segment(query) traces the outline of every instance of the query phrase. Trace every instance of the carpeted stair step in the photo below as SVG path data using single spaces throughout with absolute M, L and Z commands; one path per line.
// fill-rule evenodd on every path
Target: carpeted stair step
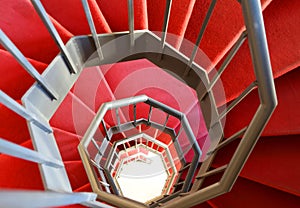
M 293 135 L 291 136 L 263 137 L 261 137 L 250 156 L 244 168 L 241 173 L 240 177 L 268 186 L 271 188 L 286 192 L 292 195 L 300 196 L 299 181 L 298 179 L 299 175 L 299 166 L 297 165 L 300 161 L 297 147 L 299 146 L 299 135 Z M 218 152 L 218 154 L 213 164 L 214 168 L 220 167 L 229 161 L 238 144 L 236 141 Z
M 13 157 L 4 154 L 0 154 L 0 164 L 2 168 L 0 170 L 0 187 L 8 189 L 25 189 L 44 190 L 43 184 L 39 169 L 38 164 L 28 161 Z M 26 141 L 21 144 L 21 146 L 31 149 L 33 149 L 32 142 L 24 134 Z
M 62 103 L 57 110 L 53 116 L 50 121 L 50 125 L 53 127 L 75 134 L 79 136 L 83 136 L 90 124 L 95 115 L 95 113 L 84 104 L 80 99 L 76 97 L 73 93 L 69 92 Z
M 0 20 L 0 27 L 25 56 L 44 63 L 50 63 L 52 60 L 59 52 L 58 48 L 40 19 L 29 0 L 17 0 L 13 1 L 7 0 L 2 0 L 0 10 L 1 15 Z M 54 24 L 59 32 L 61 36 L 64 41 L 68 40 L 72 35 L 54 20 Z
M 0 63 L 2 63 L 0 69 L 1 78 L 0 87 L 2 91 L 3 91 L 11 97 L 16 100 L 19 100 L 32 85 L 35 81 L 29 74 L 16 60 L 10 53 L 5 50 L 0 50 Z M 30 59 L 27 60 L 35 67 L 40 74 L 44 71 L 47 66 L 46 64 Z
M 198 52 L 195 60 L 206 69 L 210 71 L 224 56 L 227 53 L 237 40 L 244 29 L 244 23 L 242 14 L 242 10 L 239 2 L 234 0 L 228 1 L 217 1 L 214 8 L 213 12 L 206 28 L 205 32 L 201 41 L 200 48 L 209 59 L 211 61 L 207 63 L 203 63 L 203 57 L 202 53 Z M 184 38 L 194 43 L 195 43 L 199 33 L 205 17 L 211 2 L 210 0 L 200 0 L 195 2 L 195 5 L 187 28 L 185 33 Z M 191 55 L 193 48 L 190 44 L 183 44 L 180 49 L 181 51 L 189 57 Z M 272 0 L 262 0 L 262 8 L 265 9 L 269 4 Z
M 17 144 L 20 144 L 24 142 L 30 138 L 29 130 L 28 129 L 26 120 L 17 114 L 1 104 L 0 105 L 0 133 L 0 138 L 2 138 Z M 19 104 L 20 103 L 22 101 L 18 100 Z
M 77 161 L 81 160 L 80 156 L 78 152 L 77 148 L 81 139 L 81 137 L 77 135 L 60 129 L 54 128 L 52 129 L 54 130 L 53 133 L 55 138 L 61 155 L 63 161 Z
M 169 21 L 168 29 L 167 42 L 176 48 L 180 47 L 182 39 L 183 39 L 195 4 L 196 0 L 173 0 L 172 3 L 170 16 Z M 166 1 L 154 0 L 150 0 L 152 1 L 147 1 L 148 21 L 149 26 L 149 30 L 156 32 L 161 32 L 163 27 L 163 23 L 165 10 L 166 6 Z
M 94 112 L 97 113 L 102 104 L 108 102 L 115 100 L 115 97 L 110 88 L 99 66 L 94 67 L 89 67 L 84 69 L 80 75 L 78 79 L 72 87 L 71 92 L 83 102 L 90 109 Z M 109 110 L 106 114 L 104 118 L 105 123 L 108 128 L 117 125 L 117 120 L 116 116 L 115 111 Z M 121 109 L 120 111 L 120 116 L 121 122 L 125 122 L 126 120 Z
M 209 201 L 206 202 L 192 207 L 193 208 L 219 208 L 213 204 Z
M 238 178 L 231 192 L 225 194 L 211 200 L 216 207 L 225 208 L 229 207 L 232 208 L 241 208 L 239 207 L 248 208 L 256 207 L 273 208 L 279 208 L 283 207 L 296 208 L 300 205 L 300 197 L 295 196 L 288 193 L 277 190 L 271 187 L 266 186 L 247 179 L 242 178 Z
M 6 168 L 1 168 L 0 175 L 1 180 L 0 181 L 1 188 L 26 189 L 35 189 L 42 190 L 44 189 L 40 172 L 38 168 L 38 164 L 17 158 L 6 155 L 0 155 L 0 162 L 1 166 Z M 65 161 L 64 164 L 73 190 L 77 189 L 88 183 L 88 179 L 86 174 L 81 160 L 76 161 Z M 27 140 L 27 141 L 21 144 L 21 146 L 31 149 L 33 149 L 32 142 L 31 140 Z
M 104 0 L 96 0 L 99 6 L 99 7 L 103 14 L 110 27 L 113 32 L 122 31 L 127 31 L 129 30 L 128 21 L 128 11 L 127 0 L 112 0 L 108 1 Z M 134 29 L 137 30 L 146 29 L 148 28 L 147 9 L 146 0 L 141 0 L 135 1 L 137 0 L 134 1 Z
M 290 1 L 286 4 L 279 0 L 274 0 L 266 9 L 264 12 L 264 16 L 269 52 L 270 52 L 271 64 L 273 69 L 274 79 L 300 66 L 299 52 L 300 46 L 298 39 L 300 32 L 298 25 L 300 24 L 300 14 L 297 0 Z M 250 60 L 250 54 L 247 41 L 246 40 L 221 77 L 224 87 L 227 99 L 227 101 L 230 101 L 238 96 L 254 79 L 253 66 Z
M 65 161 L 64 163 L 71 185 L 72 189 L 75 190 L 83 186 L 89 182 L 87 175 L 84 168 L 83 164 L 81 160 L 77 161 Z
M 100 68 L 97 65 L 96 67 L 92 67 L 86 68 L 82 71 L 79 77 L 73 86 L 71 90 L 71 92 L 90 108 L 92 111 L 97 112 L 101 105 L 106 102 L 111 102 L 109 101 L 115 100 L 115 98 L 109 86 L 102 73 Z
M 58 0 L 41 0 L 47 12 L 54 18 L 70 32 L 75 35 L 80 35 L 91 34 L 90 30 L 82 4 L 81 0 L 66 0 L 62 1 Z M 89 0 L 88 2 L 93 18 L 97 33 L 107 33 L 111 32 L 111 31 L 104 17 L 97 4 L 96 0 Z
M 278 105 L 276 109 L 269 122 L 264 130 L 262 135 L 266 136 L 287 135 L 300 134 L 300 111 L 299 107 L 300 101 L 300 97 L 299 93 L 300 88 L 300 84 L 298 80 L 300 79 L 300 69 L 298 68 L 280 77 L 275 80 L 275 85 L 277 92 L 278 101 Z M 242 102 L 227 115 L 227 123 L 225 126 L 225 136 L 228 137 L 238 130 L 245 127 L 250 122 L 251 118 L 254 114 L 259 104 L 259 99 L 258 94 L 256 89 L 248 95 Z

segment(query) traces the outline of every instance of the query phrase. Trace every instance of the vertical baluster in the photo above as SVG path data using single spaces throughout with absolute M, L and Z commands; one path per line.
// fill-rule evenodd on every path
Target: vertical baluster
M 172 0 L 166 0 L 166 7 L 164 15 L 164 19 L 162 31 L 161 46 L 162 50 L 162 52 L 165 46 L 166 39 L 168 27 L 169 21 L 171 10 Z
M 201 41 L 204 33 L 208 24 L 210 18 L 212 14 L 217 0 L 212 0 L 212 1 L 206 14 L 206 16 L 202 25 L 196 41 L 193 51 L 189 60 L 188 65 L 184 73 L 184 76 L 187 76 L 193 63 L 195 58 Z
M 15 191 L 9 190 L 1 191 L 0 194 L 1 207 L 51 207 L 64 206 L 74 204 L 78 204 L 85 203 L 91 205 L 91 204 L 95 207 L 112 208 L 111 206 L 98 202 L 96 203 L 97 194 L 93 193 L 82 192 L 78 193 L 67 193 L 51 191 L 36 191 L 30 190 L 32 191 L 14 190 Z
M 150 124 L 151 116 L 152 114 L 153 106 L 150 106 L 149 113 L 148 112 L 148 117 L 147 122 L 149 126 Z
M 8 155 L 37 163 L 45 164 L 51 166 L 51 167 L 60 168 L 64 167 L 64 164 L 60 161 L 54 158 L 51 158 L 44 155 L 40 153 L 13 143 L 0 138 L 0 152 Z
M 220 67 L 216 76 L 214 77 L 213 78 L 210 85 L 210 89 L 212 89 L 212 88 L 217 81 L 220 77 L 233 58 L 241 46 L 244 42 L 246 38 L 247 34 L 247 33 L 245 30 L 240 36 L 236 43 L 235 44 L 230 51 L 228 55 Z
M 82 0 L 82 4 L 84 9 L 87 20 L 95 43 L 96 49 L 100 59 L 101 60 L 103 59 L 103 55 L 100 42 L 97 36 L 96 28 L 95 27 L 91 12 L 89 6 L 88 1 L 86 0 Z
M 119 112 L 119 108 L 117 108 L 115 109 L 117 121 L 118 128 L 120 128 L 121 124 Z M 122 131 L 122 133 L 123 133 L 123 132 Z
M 0 103 L 1 103 L 19 115 L 27 120 L 32 122 L 37 126 L 48 133 L 51 133 L 52 131 L 51 127 L 46 123 L 37 118 L 35 118 L 37 117 L 27 110 L 21 105 L 6 94 L 2 91 L 0 89 Z
M 134 35 L 134 7 L 133 0 L 128 0 L 128 22 L 129 26 L 130 40 L 130 44 L 131 48 L 134 47 L 135 42 Z
M 134 104 L 133 107 L 133 115 L 134 121 L 134 125 L 136 125 L 136 104 Z
M 239 38 L 231 49 L 229 53 L 228 54 L 217 72 L 217 73 L 212 79 L 212 80 L 209 85 L 206 92 L 200 97 L 200 100 L 204 100 L 203 99 L 207 94 L 210 90 L 211 91 L 214 86 L 220 78 L 222 74 L 225 70 L 226 68 L 229 64 L 244 42 L 247 36 L 247 32 L 245 30 L 240 36 Z
M 63 42 L 53 24 L 48 16 L 46 11 L 43 6 L 40 0 L 31 0 L 32 3 L 38 14 L 42 20 L 49 32 L 52 37 L 59 48 L 61 52 L 63 58 L 71 74 L 72 73 L 77 73 L 76 65 L 73 63 L 72 59 Z

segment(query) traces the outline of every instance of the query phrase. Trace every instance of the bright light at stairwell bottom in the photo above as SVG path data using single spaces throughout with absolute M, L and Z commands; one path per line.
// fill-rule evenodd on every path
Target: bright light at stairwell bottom
M 168 176 L 163 163 L 161 156 L 155 153 L 149 152 L 146 160 L 138 159 L 127 163 L 122 165 L 119 175 L 117 179 L 119 185 L 124 196 L 143 203 L 147 202 L 149 200 L 159 196 L 163 189 Z

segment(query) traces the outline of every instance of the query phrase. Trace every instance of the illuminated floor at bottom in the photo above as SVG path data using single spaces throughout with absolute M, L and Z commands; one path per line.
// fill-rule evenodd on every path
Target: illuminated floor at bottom
M 125 197 L 144 203 L 149 200 L 154 198 L 160 196 L 165 185 L 166 180 L 168 176 L 165 169 L 161 156 L 150 151 L 147 157 L 147 162 L 139 160 L 136 160 L 123 165 L 120 171 L 119 176 L 117 180 L 122 192 Z

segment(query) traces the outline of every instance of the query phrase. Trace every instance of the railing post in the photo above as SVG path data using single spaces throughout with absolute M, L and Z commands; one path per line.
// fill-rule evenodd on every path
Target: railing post
M 133 0 L 128 0 L 128 22 L 130 37 L 130 44 L 131 48 L 134 47 L 135 42 L 134 35 L 134 4 Z
M 243 8 L 243 14 L 248 36 L 250 50 L 260 99 L 260 105 L 249 125 L 246 129 L 244 135 L 239 144 L 220 181 L 209 186 L 191 193 L 175 200 L 168 202 L 163 206 L 167 208 L 176 207 L 191 207 L 227 192 L 230 191 L 243 167 L 254 147 L 264 128 L 271 116 L 277 104 L 277 99 L 274 84 L 267 43 L 262 13 L 260 0 L 241 0 L 242 10 Z M 225 142 L 220 144 L 224 146 Z
M 244 19 L 248 33 L 249 46 L 257 82 L 259 95 L 261 103 L 248 128 L 245 133 L 244 136 L 226 170 L 222 179 L 222 185 L 226 191 L 231 189 L 246 161 L 252 151 L 264 128 L 271 116 L 277 104 L 277 99 L 275 89 L 273 76 L 270 61 L 264 25 L 260 0 L 242 0 L 241 2 L 243 11 Z
M 46 156 L 41 153 L 21 146 L 5 140 L 1 138 L 0 139 L 0 152 L 11 156 L 19 158 L 37 163 L 44 164 L 52 167 L 59 168 L 65 167 L 62 161 Z
M 89 6 L 88 1 L 86 0 L 82 0 L 82 4 L 84 9 L 87 20 L 95 43 L 96 49 L 100 59 L 101 61 L 104 58 L 103 55 L 100 42 L 97 36 L 96 28 L 95 27 L 91 12 Z
M 171 10 L 172 0 L 166 0 L 166 7 L 164 17 L 164 19 L 162 31 L 161 46 L 162 50 L 164 49 L 166 40 L 167 33 L 169 21 Z
M 40 0 L 31 0 L 32 3 L 38 14 L 42 20 L 49 32 L 55 42 L 59 48 L 61 52 L 63 58 L 71 74 L 72 73 L 77 73 L 76 65 L 74 64 L 72 59 L 63 42 L 53 24 L 50 19 Z
M 48 133 L 52 133 L 52 130 L 49 124 L 46 123 L 46 121 L 43 121 L 36 117 L 36 115 L 34 115 L 13 99 L 2 91 L 0 89 L 0 102 L 8 108 L 16 113 L 27 120 L 28 121 L 32 122 L 37 126 L 44 131 Z

